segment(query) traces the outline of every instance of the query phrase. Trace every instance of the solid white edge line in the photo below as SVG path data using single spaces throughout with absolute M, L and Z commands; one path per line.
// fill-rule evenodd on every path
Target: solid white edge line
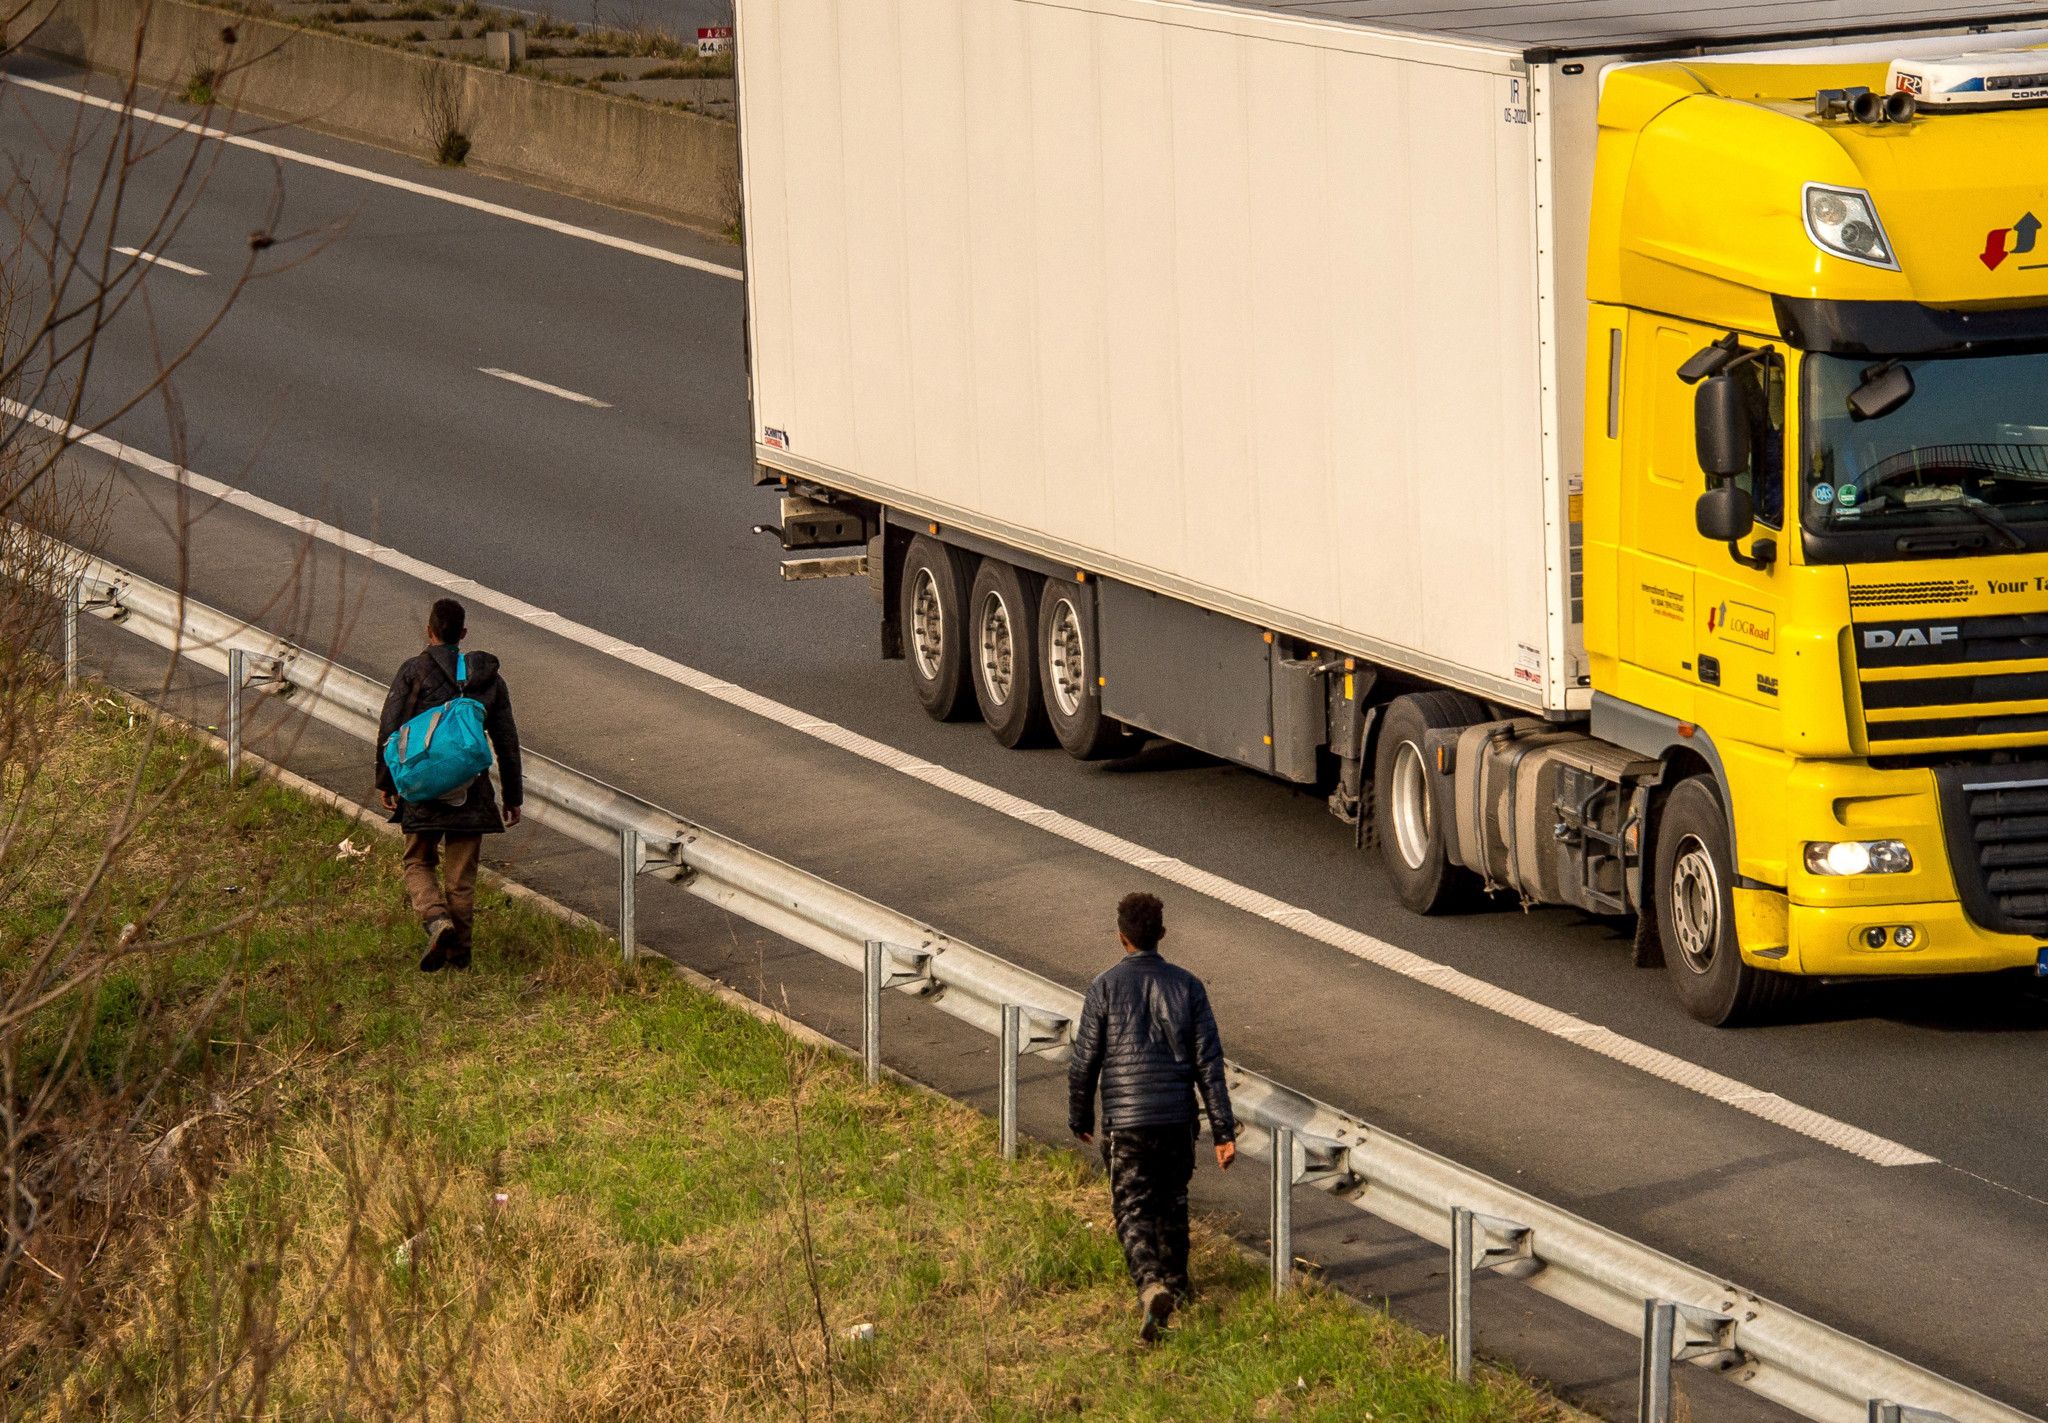
M 195 267 L 130 246 L 115 246 L 112 250 L 122 255 L 128 256 L 193 277 L 207 277 L 208 273 Z
M 448 203 L 660 261 L 737 281 L 745 279 L 741 270 L 480 199 L 309 154 L 137 107 L 125 110 L 139 119 L 223 142 L 230 145 Z M 113 112 L 124 112 L 124 104 L 68 87 L 11 74 L 0 74 L 0 90 L 9 84 Z
M 600 409 L 613 408 L 608 402 L 501 368 L 477 368 L 479 372 L 499 379 L 526 387 L 569 401 Z
M 1278 920 L 1302 936 L 1803 1137 L 1883 1167 L 1940 1164 L 1938 1158 L 1792 1102 L 1346 926 L 913 756 L 873 739 L 533 605 L 387 547 L 0 396 L 0 410 L 100 453 L 398 572 L 535 626 L 952 794 L 1241 910 Z

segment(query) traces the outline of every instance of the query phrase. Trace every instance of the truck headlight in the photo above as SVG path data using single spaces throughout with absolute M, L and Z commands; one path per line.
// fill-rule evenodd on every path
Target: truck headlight
M 1895 271 L 1900 268 L 1867 191 L 1808 183 L 1804 190 L 1804 220 L 1809 238 L 1822 250 L 1855 262 Z
M 1913 870 L 1913 857 L 1905 843 L 1895 840 L 1806 842 L 1804 846 L 1804 862 L 1808 872 L 1815 875 L 1837 877 L 1873 874 L 1897 874 Z

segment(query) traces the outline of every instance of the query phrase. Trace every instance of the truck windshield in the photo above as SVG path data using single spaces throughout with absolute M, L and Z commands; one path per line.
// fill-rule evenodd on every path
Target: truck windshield
M 2048 547 L 2048 352 L 1902 360 L 1894 364 L 1911 379 L 1910 395 L 1881 417 L 1858 420 L 1851 417 L 1850 396 L 1869 379 L 1884 377 L 1886 363 L 1864 358 L 1814 354 L 1805 361 L 1805 446 L 1802 518 L 1809 558 L 1831 562 L 1969 555 Z

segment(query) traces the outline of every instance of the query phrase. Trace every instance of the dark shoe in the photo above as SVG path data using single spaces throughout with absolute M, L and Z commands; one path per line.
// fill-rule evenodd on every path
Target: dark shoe
M 1175 1306 L 1173 1294 L 1164 1284 L 1155 1283 L 1145 1287 L 1140 1295 L 1141 1314 L 1142 1318 L 1140 1337 L 1146 1343 L 1155 1342 L 1166 1329 Z
M 446 919 L 436 919 L 426 926 L 430 945 L 418 964 L 420 971 L 427 973 L 437 972 L 447 964 L 456 946 L 457 928 L 453 921 Z
M 470 969 L 472 962 L 472 951 L 470 945 L 462 944 L 452 948 L 447 956 L 446 964 L 450 969 L 465 970 Z

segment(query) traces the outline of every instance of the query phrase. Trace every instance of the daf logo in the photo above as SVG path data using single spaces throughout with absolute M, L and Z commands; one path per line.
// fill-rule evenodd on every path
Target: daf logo
M 1865 629 L 1862 634 L 1862 644 L 1865 649 L 1884 649 L 1896 647 L 1917 647 L 1936 646 L 1958 641 L 1961 629 L 1954 625 L 1923 627 L 1907 627 L 1900 629 Z

